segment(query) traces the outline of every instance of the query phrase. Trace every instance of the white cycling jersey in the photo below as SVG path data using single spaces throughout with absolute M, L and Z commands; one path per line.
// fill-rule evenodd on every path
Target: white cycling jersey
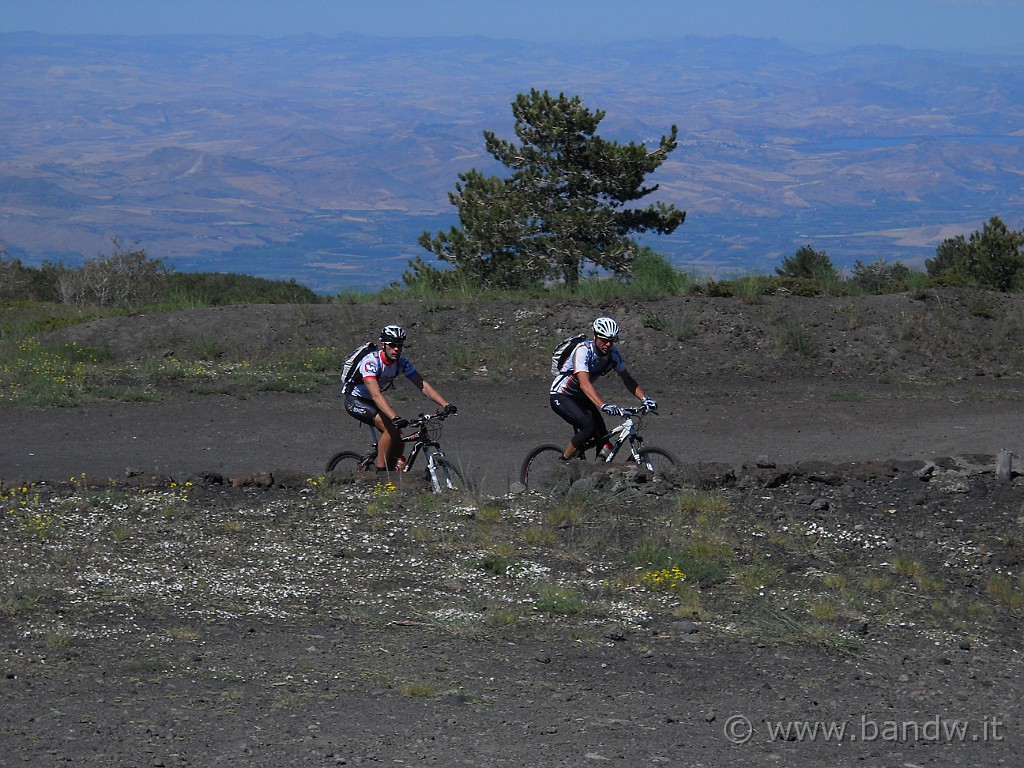
M 626 369 L 626 365 L 617 347 L 613 344 L 605 356 L 599 355 L 592 339 L 579 343 L 563 364 L 553 381 L 549 390 L 550 394 L 562 394 L 569 397 L 574 397 L 582 395 L 576 373 L 583 371 L 588 372 L 591 379 L 596 379 L 613 370 L 620 373 Z
M 400 356 L 393 362 L 388 364 L 384 358 L 383 351 L 379 349 L 369 353 L 360 360 L 355 373 L 352 377 L 349 392 L 357 397 L 369 400 L 373 398 L 363 382 L 370 378 L 376 379 L 381 391 L 387 390 L 398 376 L 403 375 L 410 379 L 417 375 L 417 371 L 411 362 L 406 358 Z

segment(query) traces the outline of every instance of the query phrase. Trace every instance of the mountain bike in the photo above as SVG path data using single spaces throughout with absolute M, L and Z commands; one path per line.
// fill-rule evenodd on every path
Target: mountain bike
M 534 447 L 528 454 L 522 464 L 520 472 L 520 480 L 525 487 L 534 490 L 549 491 L 566 490 L 571 483 L 573 475 L 572 466 L 577 459 L 586 460 L 586 450 L 595 449 L 597 463 L 612 463 L 621 452 L 625 462 L 634 464 L 651 475 L 659 474 L 677 464 L 677 460 L 669 451 L 655 447 L 645 447 L 640 432 L 645 416 L 658 412 L 648 406 L 622 408 L 626 420 L 602 437 L 585 445 L 577 454 L 575 458 L 567 461 L 562 458 L 564 447 L 552 444 L 544 444 Z
M 465 490 L 469 488 L 459 469 L 447 459 L 438 441 L 442 428 L 442 422 L 450 415 L 441 410 L 433 414 L 422 414 L 409 421 L 408 427 L 416 430 L 401 437 L 402 443 L 411 445 L 403 464 L 392 472 L 402 474 L 411 472 L 419 456 L 424 454 L 426 461 L 426 473 L 434 493 L 455 490 Z M 354 473 L 361 471 L 376 472 L 377 449 L 379 436 L 375 427 L 368 425 L 372 438 L 372 446 L 368 452 L 361 453 L 349 450 L 343 450 L 333 455 L 326 465 L 326 472 Z

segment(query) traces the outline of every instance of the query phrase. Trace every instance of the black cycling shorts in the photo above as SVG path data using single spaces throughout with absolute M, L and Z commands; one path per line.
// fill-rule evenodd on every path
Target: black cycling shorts
M 345 394 L 345 410 L 352 416 L 363 423 L 371 426 L 375 426 L 375 419 L 379 411 L 376 405 L 370 400 L 363 399 L 351 394 Z
M 553 411 L 566 422 L 573 426 L 575 433 L 571 441 L 574 446 L 579 450 L 583 449 L 590 441 L 605 435 L 608 431 L 601 412 L 589 399 L 569 397 L 563 394 L 550 394 L 550 404 Z

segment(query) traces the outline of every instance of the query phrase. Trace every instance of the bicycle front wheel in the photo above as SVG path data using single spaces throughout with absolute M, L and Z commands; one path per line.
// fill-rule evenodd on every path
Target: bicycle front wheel
M 570 473 L 566 463 L 562 458 L 563 448 L 552 444 L 543 444 L 532 449 L 523 462 L 520 471 L 520 482 L 529 489 L 547 493 L 566 490 L 570 484 Z
M 663 449 L 653 447 L 651 448 L 644 448 L 640 453 L 640 466 L 652 474 L 664 474 L 665 471 L 677 465 L 677 460 L 671 453 Z
M 458 468 L 446 458 L 438 456 L 434 458 L 433 476 L 431 479 L 432 487 L 435 493 L 439 493 L 447 491 L 467 491 L 471 489 Z
M 352 474 L 364 468 L 367 457 L 353 451 L 341 451 L 332 456 L 326 465 L 326 472 L 331 473 L 336 471 L 342 473 Z

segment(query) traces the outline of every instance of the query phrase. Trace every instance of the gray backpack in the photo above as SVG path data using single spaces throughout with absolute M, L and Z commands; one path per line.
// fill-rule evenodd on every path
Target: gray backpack
M 348 356 L 342 365 L 340 375 L 342 387 L 346 387 L 354 377 L 355 370 L 360 360 L 371 352 L 375 351 L 378 347 L 377 342 L 366 342 Z
M 557 376 L 565 362 L 575 349 L 577 345 L 588 338 L 586 334 L 580 333 L 567 338 L 558 344 L 554 350 L 551 359 L 551 375 Z

